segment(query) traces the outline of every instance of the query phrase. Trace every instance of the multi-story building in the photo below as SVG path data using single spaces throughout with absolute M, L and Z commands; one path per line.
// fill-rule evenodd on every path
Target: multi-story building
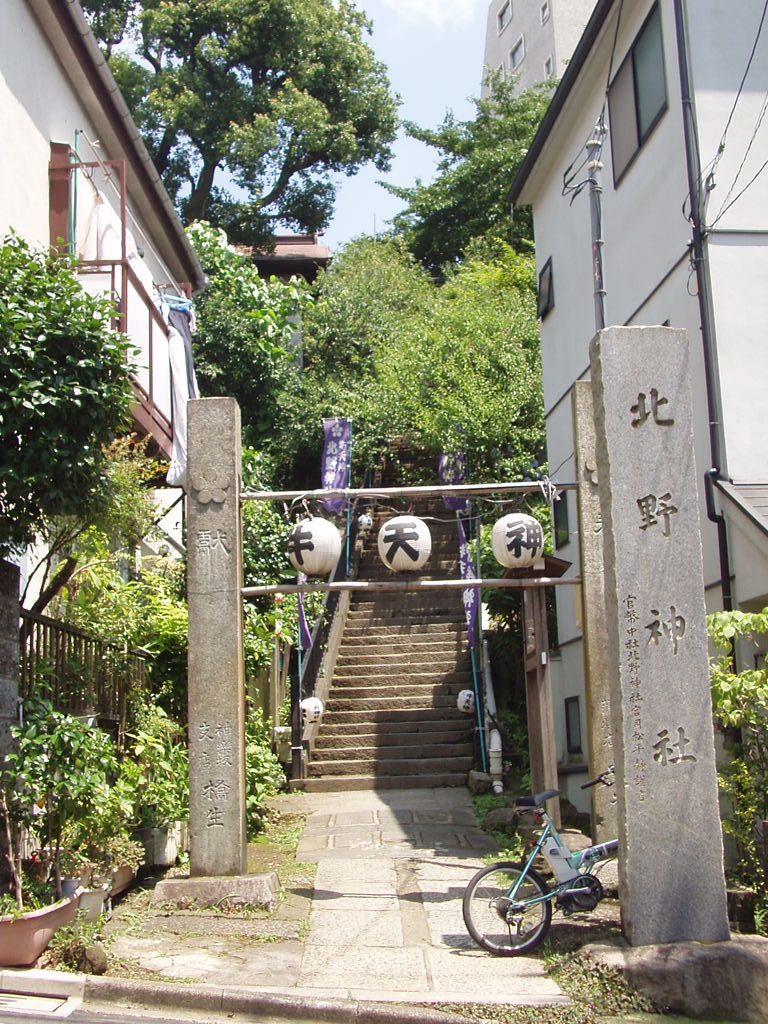
M 521 92 L 540 82 L 561 77 L 594 6 L 595 0 L 491 0 L 488 10 L 484 60 L 484 81 L 489 72 L 500 72 L 504 78 L 515 78 L 517 91 Z M 484 82 L 481 95 L 486 96 L 489 90 Z
M 573 382 L 590 377 L 588 347 L 596 328 L 594 243 L 602 240 L 606 319 L 608 325 L 669 325 L 688 329 L 694 391 L 694 441 L 699 483 L 707 605 L 711 612 L 731 601 L 736 608 L 756 610 L 768 605 L 768 415 L 765 398 L 768 358 L 764 335 L 768 312 L 768 180 L 765 158 L 768 129 L 768 31 L 763 0 L 745 0 L 736 6 L 710 0 L 599 0 L 510 191 L 514 205 L 532 205 L 540 289 L 541 342 L 549 466 L 561 480 L 583 480 L 584 467 L 575 465 L 571 399 Z M 565 703 L 577 698 L 583 711 L 584 676 L 580 595 L 564 590 L 558 593 L 559 657 L 551 660 L 559 752 L 565 752 Z M 579 569 L 576 500 L 571 493 L 558 502 L 557 552 Z M 590 213 L 589 158 L 598 152 L 586 146 L 600 120 L 608 130 L 603 146 L 600 231 L 595 233 Z

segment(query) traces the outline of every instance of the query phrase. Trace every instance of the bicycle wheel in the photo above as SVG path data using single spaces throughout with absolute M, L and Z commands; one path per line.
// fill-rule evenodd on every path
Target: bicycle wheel
M 511 956 L 521 955 L 535 948 L 544 938 L 549 930 L 552 914 L 551 900 L 541 898 L 550 893 L 547 884 L 537 872 L 529 869 L 511 901 L 507 895 L 523 874 L 524 866 L 518 863 L 505 862 L 495 864 L 480 870 L 470 881 L 463 896 L 463 917 L 470 935 L 483 948 L 496 955 Z

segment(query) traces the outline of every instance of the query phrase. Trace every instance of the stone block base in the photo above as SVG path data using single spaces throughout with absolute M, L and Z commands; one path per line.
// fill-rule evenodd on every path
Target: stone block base
M 267 873 L 220 877 L 191 877 L 166 879 L 158 882 L 153 892 L 152 907 L 170 903 L 180 907 L 190 906 L 201 907 L 250 905 L 272 910 L 276 905 L 279 886 L 278 875 L 274 872 Z

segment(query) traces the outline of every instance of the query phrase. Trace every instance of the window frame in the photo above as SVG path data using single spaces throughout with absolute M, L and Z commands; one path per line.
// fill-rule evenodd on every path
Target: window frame
M 552 255 L 545 262 L 538 276 L 537 299 L 537 318 L 543 320 L 555 306 L 553 274 Z
M 583 753 L 580 703 L 578 695 L 565 697 L 564 702 L 566 734 L 566 749 L 568 754 L 578 754 Z M 578 731 L 578 737 L 573 737 L 572 720 L 569 710 L 575 707 L 576 715 L 575 723 Z
M 525 59 L 526 55 L 525 37 L 522 33 L 514 45 L 510 50 L 509 55 L 510 70 L 513 72 L 518 69 Z M 522 55 L 516 64 L 514 60 L 514 55 L 521 47 Z
M 544 62 L 544 66 L 543 68 L 545 76 L 548 79 L 554 77 L 554 60 L 553 55 L 549 54 Z M 550 66 L 548 69 L 548 64 Z
M 549 0 L 542 0 L 540 7 L 540 19 L 542 27 L 549 21 L 551 14 L 551 10 Z
M 660 6 L 656 1 L 643 22 L 623 60 L 613 76 L 607 92 L 609 115 L 609 126 L 614 124 L 611 107 L 611 94 L 614 87 L 621 79 L 629 63 L 631 76 L 633 109 L 636 146 L 617 176 L 614 146 L 614 132 L 610 131 L 613 178 L 614 188 L 617 188 L 631 167 L 657 125 L 669 108 L 669 95 L 664 54 L 664 37 Z M 662 72 L 664 93 L 664 101 L 647 126 L 644 132 L 640 133 L 637 76 L 634 58 L 638 45 L 654 17 L 658 18 Z
M 506 0 L 497 13 L 496 17 L 497 29 L 497 34 L 500 36 L 506 29 L 513 19 L 513 15 L 512 0 Z M 506 20 L 502 20 L 504 16 L 508 11 L 508 16 Z

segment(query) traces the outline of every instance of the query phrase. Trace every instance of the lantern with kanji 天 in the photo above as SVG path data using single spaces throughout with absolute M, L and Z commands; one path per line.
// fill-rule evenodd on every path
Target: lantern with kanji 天
M 542 527 L 536 519 L 529 515 L 518 513 L 511 513 L 498 520 L 492 530 L 492 547 L 494 555 L 499 563 L 506 568 L 519 569 L 530 567 L 540 560 L 544 551 L 544 537 Z
M 426 523 L 420 518 L 410 515 L 396 516 L 383 524 L 378 535 L 378 549 L 381 559 L 388 568 L 396 572 L 405 572 L 421 569 L 427 561 L 431 552 L 431 535 Z
M 334 524 L 319 517 L 310 517 L 297 523 L 290 532 L 288 540 L 288 556 L 293 567 L 308 576 L 327 576 L 337 564 L 341 553 L 341 538 L 338 530 Z
M 324 709 L 322 701 L 318 698 L 313 696 L 302 700 L 300 706 L 303 721 L 308 724 L 314 723 L 318 721 L 322 715 Z

